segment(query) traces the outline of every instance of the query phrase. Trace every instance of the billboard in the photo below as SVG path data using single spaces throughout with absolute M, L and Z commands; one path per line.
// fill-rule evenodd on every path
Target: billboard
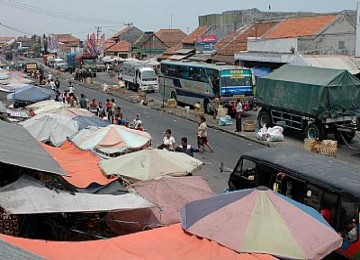
M 197 37 L 196 44 L 196 50 L 200 51 L 201 52 L 211 52 L 213 51 L 213 47 L 217 42 L 217 36 L 215 35 L 205 35 Z

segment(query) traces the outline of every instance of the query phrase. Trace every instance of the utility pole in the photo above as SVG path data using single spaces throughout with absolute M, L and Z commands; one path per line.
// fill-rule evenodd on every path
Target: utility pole
M 129 27 L 133 25 L 133 22 L 127 22 L 129 23 L 124 23 L 125 26 Z
M 99 38 L 99 33 L 102 32 L 102 28 L 98 26 L 96 27 L 95 28 L 97 33 L 95 34 L 97 35 L 96 39 L 97 43 Z

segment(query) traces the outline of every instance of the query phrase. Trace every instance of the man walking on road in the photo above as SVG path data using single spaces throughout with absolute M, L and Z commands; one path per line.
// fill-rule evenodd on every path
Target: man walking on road
M 56 91 L 59 91 L 60 87 L 60 82 L 58 78 L 58 76 L 55 81 L 55 87 Z
M 242 131 L 241 116 L 241 115 L 243 111 L 242 103 L 241 103 L 240 99 L 237 99 L 236 112 L 236 132 L 238 132 Z

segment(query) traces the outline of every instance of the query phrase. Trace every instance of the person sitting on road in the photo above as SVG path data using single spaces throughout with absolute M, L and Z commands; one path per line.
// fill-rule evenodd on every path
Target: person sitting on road
M 135 117 L 131 123 L 130 123 L 129 127 L 135 129 L 137 128 L 139 122 L 141 122 L 141 117 L 139 113 L 137 113 Z
M 175 145 L 176 141 L 174 137 L 173 138 L 171 129 L 167 129 L 164 133 L 165 135 L 163 139 L 163 143 L 159 146 L 158 145 L 158 149 L 164 149 L 164 148 L 170 151 L 174 151 L 175 149 Z
M 144 131 L 144 129 L 142 125 L 142 121 L 140 120 L 138 120 L 137 125 L 135 129 L 139 131 Z
M 193 156 L 194 151 L 195 152 L 199 152 L 199 150 L 194 148 L 189 144 L 188 143 L 186 136 L 185 138 L 184 136 L 181 140 L 181 145 L 177 146 L 175 150 L 177 152 L 182 152 L 187 154 L 191 156 Z

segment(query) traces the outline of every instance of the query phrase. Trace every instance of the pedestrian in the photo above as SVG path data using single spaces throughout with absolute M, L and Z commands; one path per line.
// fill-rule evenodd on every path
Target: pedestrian
M 74 93 L 74 86 L 73 86 L 71 81 L 69 81 L 68 90 L 68 92 L 69 94 Z
M 55 87 L 58 92 L 60 88 L 60 82 L 57 76 L 55 82 Z
M 116 104 L 114 99 L 111 99 L 111 110 L 113 117 L 115 115 L 116 109 Z
M 158 145 L 158 149 L 164 149 L 164 148 L 170 151 L 174 151 L 175 149 L 175 145 L 176 141 L 174 137 L 173 138 L 171 129 L 167 129 L 164 133 L 165 135 L 163 139 L 163 143 L 159 146 Z
M 106 105 L 105 103 L 107 115 L 108 117 L 108 121 L 111 122 L 112 122 L 112 104 L 110 100 L 111 99 L 106 99 Z
M 217 96 L 216 96 L 213 101 L 212 106 L 213 104 L 213 119 L 217 119 L 218 111 L 218 110 L 220 106 L 220 98 Z
M 181 140 L 181 145 L 177 146 L 175 150 L 177 152 L 182 152 L 187 154 L 191 156 L 193 156 L 194 151 L 195 152 L 199 152 L 199 150 L 194 148 L 189 144 L 188 143 L 188 142 L 186 137 L 182 137 Z
M 236 118 L 235 116 L 236 122 L 236 132 L 238 132 L 242 131 L 241 114 L 242 116 L 243 110 L 242 104 L 240 100 L 241 99 L 237 99 L 236 112 Z
M 95 98 L 89 103 L 89 111 L 96 115 L 98 115 L 98 105 Z
M 200 118 L 200 123 L 198 129 L 197 135 L 198 147 L 199 152 L 203 153 L 204 149 L 205 144 L 210 150 L 210 152 L 213 152 L 213 149 L 208 140 L 207 127 L 206 122 L 206 118 L 202 115 Z
M 85 109 L 86 109 L 87 104 L 86 97 L 84 94 L 81 94 L 79 101 L 80 108 Z
M 106 112 L 105 107 L 103 107 L 101 100 L 98 105 L 97 111 L 98 109 L 97 116 L 101 118 L 104 117 L 102 116 L 103 114 L 106 115 Z
M 55 87 L 55 83 L 53 79 L 50 80 L 50 85 L 51 89 L 55 92 L 56 88 Z

